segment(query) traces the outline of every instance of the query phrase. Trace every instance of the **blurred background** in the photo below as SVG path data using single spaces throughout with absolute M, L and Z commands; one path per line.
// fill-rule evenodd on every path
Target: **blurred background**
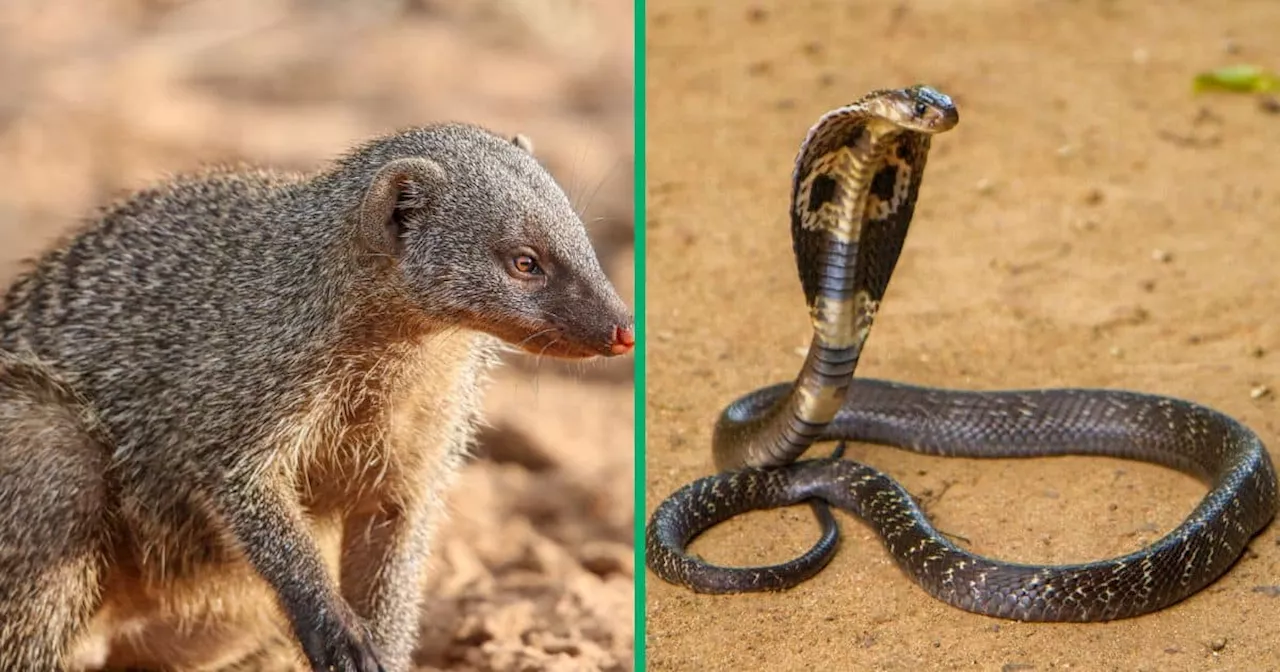
M 0 281 L 9 282 L 28 259 L 101 203 L 167 175 L 216 162 L 242 161 L 307 171 L 366 138 L 405 126 L 453 119 L 483 124 L 504 134 L 525 133 L 582 215 L 606 271 L 626 301 L 633 297 L 633 11 L 631 3 L 540 0 L 455 2 L 424 0 L 7 0 L 0 5 Z M 417 660 L 421 669 L 629 670 L 633 643 L 633 424 L 632 359 L 567 366 L 513 355 L 493 380 L 478 458 L 466 470 L 451 500 L 452 518 L 437 543 Z

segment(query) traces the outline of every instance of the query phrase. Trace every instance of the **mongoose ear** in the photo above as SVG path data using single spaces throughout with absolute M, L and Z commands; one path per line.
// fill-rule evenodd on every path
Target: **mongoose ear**
M 389 249 L 398 255 L 404 246 L 402 239 L 408 216 L 414 212 L 428 206 L 448 179 L 443 169 L 435 162 L 423 157 L 414 157 L 394 160 L 383 166 L 375 175 L 363 199 L 360 215 L 362 233 L 376 249 Z
M 518 147 L 533 156 L 534 152 L 533 143 L 529 137 L 522 134 L 516 134 L 511 138 L 511 142 Z

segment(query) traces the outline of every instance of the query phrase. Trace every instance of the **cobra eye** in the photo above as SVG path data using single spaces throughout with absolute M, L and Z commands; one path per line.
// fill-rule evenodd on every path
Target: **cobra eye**
M 518 255 L 513 260 L 513 265 L 515 269 L 521 273 L 533 275 L 541 274 L 542 270 L 536 260 L 532 257 L 528 255 Z
M 926 104 L 922 102 L 916 101 L 914 108 L 915 115 L 918 117 L 923 117 L 929 109 Z

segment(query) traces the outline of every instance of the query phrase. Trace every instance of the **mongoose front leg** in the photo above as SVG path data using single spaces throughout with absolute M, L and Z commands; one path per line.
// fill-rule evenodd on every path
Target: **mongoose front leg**
M 418 638 L 419 610 L 422 601 L 423 567 L 428 555 L 429 527 L 424 506 L 408 513 L 391 504 L 386 504 L 380 511 L 354 515 L 346 522 L 343 546 L 341 583 L 343 594 L 359 615 L 365 618 L 382 657 L 381 661 L 388 672 L 403 672 L 409 669 L 414 646 Z
M 314 670 L 325 672 L 385 672 L 375 645 L 365 625 L 339 593 L 335 583 L 328 574 L 315 541 L 309 533 L 299 505 L 293 495 L 294 490 L 279 479 L 256 477 L 226 483 L 219 497 L 219 507 L 248 560 L 274 589 L 282 609 L 290 621 L 303 652 Z
M 107 474 L 110 449 L 88 409 L 73 393 L 40 366 L 0 352 L 0 670 L 61 670 L 71 663 L 65 658 L 74 639 L 85 627 L 99 598 L 104 562 L 104 544 L 108 531 L 104 513 L 108 508 Z

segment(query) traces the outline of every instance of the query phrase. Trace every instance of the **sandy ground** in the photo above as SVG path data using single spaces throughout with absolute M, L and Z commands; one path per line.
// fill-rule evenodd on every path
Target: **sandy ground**
M 6 283 L 18 265 L 103 200 L 166 175 L 210 162 L 238 160 L 306 170 L 370 136 L 408 125 L 455 118 L 528 135 L 586 219 L 604 265 L 626 299 L 632 297 L 633 180 L 632 11 L 629 2 L 600 7 L 568 0 L 457 3 L 416 0 L 341 1 L 295 0 L 40 2 L 21 0 L 0 7 L 0 275 Z M 443 531 L 434 562 L 418 660 L 423 669 L 528 670 L 629 670 L 634 638 L 633 559 L 633 360 L 566 366 L 515 357 L 496 379 L 487 403 L 492 425 L 450 502 L 453 522 Z
M 648 4 L 648 243 L 647 509 L 689 479 L 710 473 L 710 431 L 718 410 L 742 392 L 795 376 L 810 336 L 785 219 L 792 159 L 807 128 L 821 113 L 875 88 L 929 82 L 954 96 L 962 123 L 935 143 L 912 231 L 858 374 L 930 385 L 980 389 L 1067 386 L 1128 388 L 1189 398 L 1221 409 L 1252 426 L 1275 451 L 1280 444 L 1280 325 L 1277 321 L 1280 193 L 1276 180 L 1280 119 L 1249 96 L 1192 96 L 1191 79 L 1200 70 L 1241 62 L 1280 67 L 1280 5 L 1263 0 L 1235 2 L 1211 12 L 1212 3 L 1020 2 L 1016 0 L 751 4 L 656 0 Z M 842 514 L 844 543 L 833 563 L 815 579 L 785 594 L 700 597 L 648 575 L 646 653 L 650 670 L 814 669 L 1149 670 L 1280 670 L 1280 527 L 1263 531 L 1228 576 L 1182 604 L 1144 618 L 1094 625 L 1020 624 L 964 613 L 933 600 L 897 569 L 870 530 Z M 1177 525 L 1205 492 L 1195 480 L 1158 467 L 1094 457 L 992 462 L 930 458 L 865 445 L 850 452 L 898 478 L 925 502 L 938 527 L 968 540 L 976 552 L 1017 561 L 1059 563 L 1103 558 L 1138 549 Z M 748 514 L 705 535 L 693 548 L 713 561 L 742 565 L 787 559 L 817 537 L 807 508 Z

